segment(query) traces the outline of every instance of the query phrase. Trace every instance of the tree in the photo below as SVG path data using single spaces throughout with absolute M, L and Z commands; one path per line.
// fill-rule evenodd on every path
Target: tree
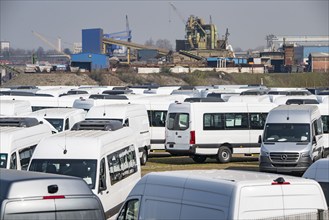
M 147 46 L 154 46 L 154 42 L 152 38 L 150 38 L 150 39 L 146 41 L 144 45 Z
M 45 52 L 43 48 L 44 47 L 39 47 L 36 52 L 37 57 L 39 58 L 44 56 Z
M 172 50 L 173 47 L 172 46 L 169 40 L 167 39 L 160 39 L 156 41 L 156 47 L 164 49 Z
M 69 48 L 65 48 L 63 51 L 65 54 L 70 55 L 72 54 L 71 50 Z

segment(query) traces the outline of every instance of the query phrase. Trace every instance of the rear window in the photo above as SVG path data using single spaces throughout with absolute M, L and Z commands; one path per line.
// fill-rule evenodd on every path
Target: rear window
M 33 159 L 30 166 L 29 171 L 35 171 L 39 172 L 59 174 L 78 177 L 82 178 L 88 185 L 91 189 L 95 188 L 97 160 L 81 160 L 75 159 L 77 160 L 67 159 Z
M 8 154 L 0 154 L 0 168 L 6 168 L 7 166 Z
M 189 114 L 185 113 L 170 113 L 168 118 L 167 127 L 168 130 L 185 130 L 189 128 Z

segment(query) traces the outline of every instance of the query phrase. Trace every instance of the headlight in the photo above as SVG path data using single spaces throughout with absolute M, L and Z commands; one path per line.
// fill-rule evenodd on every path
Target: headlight
M 309 152 L 303 152 L 305 153 L 301 153 L 301 157 L 309 157 L 310 156 Z

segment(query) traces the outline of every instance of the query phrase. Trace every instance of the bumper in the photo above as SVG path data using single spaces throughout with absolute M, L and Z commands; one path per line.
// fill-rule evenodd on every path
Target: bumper
M 195 147 L 191 146 L 190 147 L 189 149 L 176 149 L 172 146 L 174 145 L 166 144 L 165 147 L 166 152 L 167 152 L 173 155 L 188 156 L 194 155 L 195 153 Z
M 259 170 L 263 172 L 275 172 L 282 173 L 301 172 L 305 172 L 307 169 L 312 163 L 312 161 L 310 157 L 300 157 L 297 161 L 293 163 L 291 162 L 287 163 L 281 162 L 272 162 L 268 156 L 260 156 L 259 161 Z

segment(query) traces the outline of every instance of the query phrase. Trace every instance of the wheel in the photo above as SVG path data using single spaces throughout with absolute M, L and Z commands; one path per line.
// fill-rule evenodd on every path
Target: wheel
M 193 155 L 192 157 L 193 161 L 195 161 L 197 163 L 204 163 L 207 158 L 206 156 L 200 155 Z
M 142 150 L 142 155 L 140 159 L 141 166 L 142 165 L 146 165 L 146 163 L 148 159 L 148 157 L 147 153 L 145 149 Z
M 226 146 L 221 146 L 218 151 L 217 158 L 216 158 L 218 162 L 223 163 L 227 163 L 231 161 L 232 156 L 232 152 L 230 148 Z

